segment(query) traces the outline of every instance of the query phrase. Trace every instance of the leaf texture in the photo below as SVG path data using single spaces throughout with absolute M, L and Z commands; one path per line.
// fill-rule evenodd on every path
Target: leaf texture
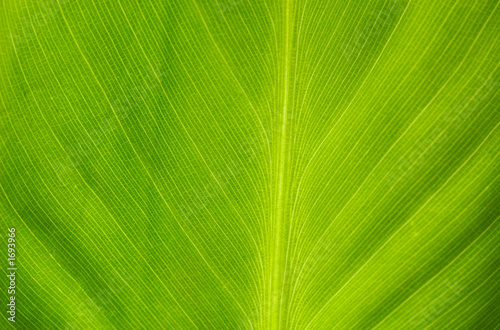
M 0 3 L 1 193 L 1 223 L 6 248 L 8 228 L 16 228 L 16 323 L 1 320 L 5 328 L 48 329 L 495 329 L 499 324 L 499 225 L 500 77 L 499 72 L 500 2 L 487 0 L 394 0 L 354 1 L 310 0 L 177 0 L 161 1 L 7 0 Z M 8 303 L 7 285 L 2 287 L 2 302 Z

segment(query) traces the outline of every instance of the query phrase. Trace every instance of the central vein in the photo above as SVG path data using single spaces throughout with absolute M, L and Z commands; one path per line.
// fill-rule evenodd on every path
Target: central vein
M 289 86 L 291 42 L 293 35 L 292 31 L 291 12 L 289 1 L 287 0 L 285 6 L 285 14 L 286 16 L 284 30 L 284 51 L 283 60 L 284 65 L 282 73 L 283 79 L 283 93 L 282 97 L 283 103 L 280 126 L 279 143 L 277 158 L 278 158 L 276 171 L 276 189 L 275 210 L 272 211 L 275 215 L 272 226 L 273 230 L 272 258 L 271 267 L 271 292 L 269 313 L 270 311 L 269 322 L 266 328 L 275 329 L 280 329 L 280 318 L 282 298 L 283 282 L 283 278 L 285 270 L 284 257 L 286 245 L 283 234 L 287 232 L 283 230 L 287 224 L 285 211 L 286 203 L 286 189 L 285 184 L 286 174 L 286 152 L 289 147 L 287 144 L 287 117 L 289 113 Z

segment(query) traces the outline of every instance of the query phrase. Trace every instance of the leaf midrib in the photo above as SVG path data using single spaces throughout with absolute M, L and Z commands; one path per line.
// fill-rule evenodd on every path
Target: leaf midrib
M 284 52 L 283 63 L 283 104 L 281 116 L 280 130 L 279 149 L 276 180 L 276 199 L 275 209 L 276 215 L 274 221 L 271 213 L 271 219 L 273 231 L 272 239 L 275 241 L 269 245 L 274 248 L 270 265 L 272 270 L 270 273 L 272 277 L 269 314 L 269 318 L 265 318 L 271 322 L 264 328 L 277 329 L 281 329 L 281 307 L 283 278 L 286 266 L 284 263 L 283 255 L 287 244 L 283 244 L 283 228 L 286 224 L 284 219 L 285 181 L 286 155 L 288 145 L 286 136 L 287 132 L 287 116 L 289 111 L 288 106 L 291 47 L 293 41 L 292 24 L 293 23 L 290 12 L 291 8 L 290 0 L 285 0 Z

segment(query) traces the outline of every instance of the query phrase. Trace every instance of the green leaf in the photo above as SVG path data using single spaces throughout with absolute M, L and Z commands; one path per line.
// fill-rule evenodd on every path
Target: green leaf
M 328 1 L 314 0 L 251 1 L 247 0 L 91 1 L 77 0 L 7 0 L 0 3 L 1 193 L 2 266 L 9 275 L 15 265 L 15 294 L 9 291 L 9 277 L 2 281 L 3 326 L 25 329 L 419 329 L 494 329 L 500 324 L 498 292 L 500 189 L 499 67 L 500 7 L 499 1 L 427 0 Z M 15 228 L 15 258 L 8 261 L 9 228 Z M 15 317 L 8 313 L 10 297 L 15 297 Z

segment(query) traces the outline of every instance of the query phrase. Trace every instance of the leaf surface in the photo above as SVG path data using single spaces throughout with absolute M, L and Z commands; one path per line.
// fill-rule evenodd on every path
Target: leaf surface
M 2 234 L 7 245 L 7 228 L 16 228 L 16 324 L 3 320 L 4 324 L 29 329 L 352 329 L 493 329 L 499 325 L 498 299 L 500 114 L 499 110 L 500 10 L 498 1 L 428 0 L 333 1 L 307 0 L 252 1 L 247 0 L 97 1 L 70 0 L 10 1 L 0 3 L 1 197 Z M 2 302 L 11 296 L 2 288 Z

